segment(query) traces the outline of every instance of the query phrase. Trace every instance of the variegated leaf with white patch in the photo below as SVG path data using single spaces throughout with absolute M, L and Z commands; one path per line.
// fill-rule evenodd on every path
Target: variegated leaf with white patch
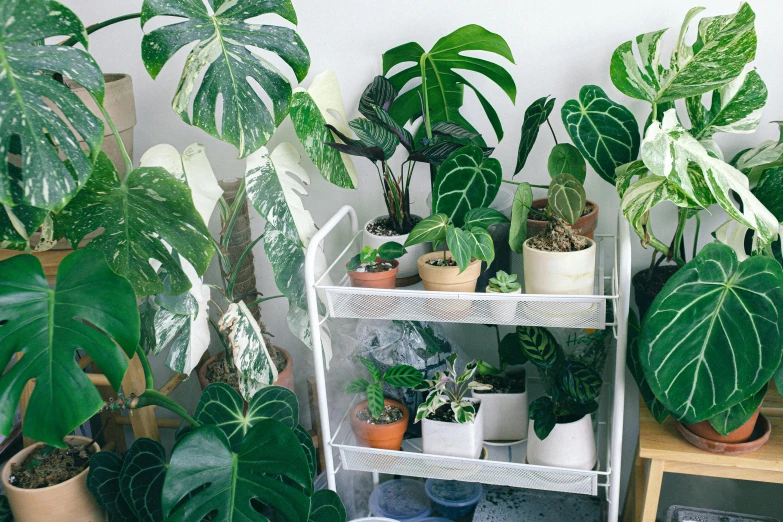
M 621 203 L 621 210 L 641 239 L 647 242 L 647 227 L 649 212 L 652 208 L 665 201 L 669 201 L 680 207 L 689 207 L 689 199 L 677 185 L 673 183 L 665 176 L 647 175 L 630 185 L 624 192 Z
M 773 122 L 778 124 L 780 128 L 780 136 L 778 140 L 768 140 L 763 142 L 755 147 L 742 151 L 735 156 L 730 163 L 744 174 L 749 175 L 753 169 L 783 159 L 783 122 Z M 753 188 L 756 180 L 751 180 L 751 188 Z
M 277 56 L 293 70 L 299 82 L 306 76 L 310 65 L 308 50 L 295 30 L 287 27 L 254 23 L 248 20 L 264 15 L 274 14 L 293 24 L 298 22 L 291 0 L 210 1 L 210 10 L 204 2 L 185 0 L 144 0 L 141 21 L 143 27 L 151 20 L 160 17 L 175 17 L 174 21 L 150 31 L 142 38 L 142 58 L 149 74 L 155 79 L 164 66 L 184 46 L 196 42 L 188 55 L 172 105 L 183 121 L 201 128 L 213 136 L 237 147 L 241 158 L 264 146 L 288 113 L 292 90 L 289 80 L 256 49 L 265 51 Z M 253 87 L 257 85 L 271 98 L 273 115 Z M 216 121 L 221 113 L 222 117 L 220 129 Z M 192 98 L 193 116 L 189 115 Z M 202 74 L 200 87 L 194 91 Z M 217 106 L 222 99 L 222 107 Z
M 264 387 L 271 385 L 278 377 L 277 369 L 269 354 L 259 326 L 244 302 L 241 301 L 230 305 L 219 321 L 219 327 L 222 332 L 227 332 L 228 337 L 233 354 L 233 359 L 238 375 L 240 393 L 248 402 L 258 390 Z
M 287 323 L 290 331 L 309 348 L 312 349 L 312 341 L 308 311 L 300 308 L 289 302 L 289 310 L 287 314 Z M 332 358 L 332 350 L 331 335 L 326 323 L 322 323 L 320 329 L 321 343 L 327 370 L 329 369 L 329 364 Z M 319 316 L 319 320 L 323 320 L 323 316 Z
M 718 241 L 732 248 L 735 252 L 739 262 L 745 261 L 758 248 L 758 238 L 754 231 L 742 224 L 730 219 L 725 222 L 712 233 L 712 236 Z M 750 233 L 750 249 L 748 249 L 748 243 Z

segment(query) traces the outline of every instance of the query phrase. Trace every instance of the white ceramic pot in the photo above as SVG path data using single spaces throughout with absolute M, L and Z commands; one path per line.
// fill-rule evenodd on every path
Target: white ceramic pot
M 556 424 L 554 428 L 545 440 L 540 440 L 534 430 L 534 421 L 530 421 L 528 431 L 527 456 L 527 462 L 531 464 L 581 470 L 592 470 L 596 463 L 596 447 L 591 415 L 586 415 L 576 421 Z
M 528 434 L 528 399 L 527 392 L 521 393 L 480 393 L 472 392 L 473 396 L 480 399 L 483 412 L 483 425 L 484 441 L 515 441 L 524 440 Z
M 513 302 L 508 300 L 494 300 L 490 302 L 490 308 L 492 315 L 492 320 L 497 324 L 512 323 L 516 314 L 517 302 Z M 490 293 L 504 295 L 517 295 L 521 294 L 522 289 L 507 293 L 492 292 L 488 285 L 485 290 L 486 293 Z
M 399 264 L 397 279 L 402 279 L 412 277 L 418 274 L 417 260 L 421 256 L 432 251 L 432 244 L 428 242 L 411 246 L 407 248 L 407 253 L 397 260 Z M 389 216 L 379 216 L 367 222 L 363 229 L 363 246 L 370 246 L 375 249 L 387 242 L 393 241 L 403 245 L 408 238 L 408 234 L 388 236 L 380 236 L 372 234 L 366 229 L 369 225 L 377 220 Z
M 480 406 L 473 423 L 462 424 L 455 422 L 445 422 L 427 419 L 422 419 L 422 453 L 474 459 L 480 458 L 482 450 L 484 437 L 483 430 L 483 406 Z M 476 398 L 471 402 L 480 403 Z

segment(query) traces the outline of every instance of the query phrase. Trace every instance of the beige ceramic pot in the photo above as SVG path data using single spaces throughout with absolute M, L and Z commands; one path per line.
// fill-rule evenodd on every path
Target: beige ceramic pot
M 65 521 L 72 522 L 104 522 L 107 518 L 104 510 L 100 508 L 87 488 L 87 479 L 89 468 L 67 481 L 53 486 L 37 489 L 24 489 L 13 486 L 8 482 L 11 474 L 11 465 L 20 463 L 37 447 L 43 444 L 39 443 L 29 447 L 12 457 L 2 470 L 1 479 L 15 522 Z M 87 443 L 91 440 L 84 437 L 66 437 L 65 441 L 71 444 Z M 93 444 L 96 451 L 100 449 L 97 444 Z
M 481 274 L 481 260 L 473 259 L 466 269 L 461 274 L 458 266 L 434 266 L 427 263 L 427 261 L 435 259 L 442 258 L 444 254 L 441 250 L 420 256 L 417 261 L 419 275 L 423 281 L 425 290 L 432 291 L 467 292 L 475 292 L 476 282 Z M 451 259 L 452 256 L 450 252 L 446 250 L 446 256 Z

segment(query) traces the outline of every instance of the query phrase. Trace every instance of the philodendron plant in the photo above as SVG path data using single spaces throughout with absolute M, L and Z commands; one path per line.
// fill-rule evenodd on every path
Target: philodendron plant
M 361 362 L 367 369 L 371 377 L 371 381 L 362 378 L 356 379 L 348 383 L 345 388 L 345 394 L 365 393 L 368 403 L 368 408 L 372 417 L 377 420 L 384 413 L 384 405 L 383 384 L 387 384 L 393 387 L 406 388 L 414 388 L 420 385 L 424 377 L 421 371 L 409 365 L 398 365 L 390 367 L 383 373 L 371 360 L 360 357 Z
M 137 409 L 154 405 L 169 409 L 182 417 L 186 427 L 181 429 L 169 459 L 161 443 L 145 438 L 137 439 L 129 450 L 121 454 L 104 450 L 91 456 L 87 486 L 99 504 L 106 509 L 113 521 L 148 522 L 206 520 L 245 520 L 263 522 L 274 516 L 293 522 L 345 522 L 345 509 L 338 495 L 330 490 L 314 491 L 313 483 L 317 470 L 316 452 L 310 434 L 298 424 L 299 407 L 295 394 L 284 388 L 273 386 L 258 391 L 245 406 L 242 397 L 228 385 L 216 382 L 205 389 L 193 415 L 167 397 L 150 390 L 138 397 L 126 398 L 112 403 L 112 409 L 123 408 Z
M 465 398 L 468 390 L 491 390 L 491 385 L 483 384 L 473 380 L 475 374 L 477 370 L 477 363 L 473 361 L 469 362 L 462 373 L 458 372 L 454 366 L 458 354 L 452 354 L 446 361 L 446 369 L 437 371 L 432 380 L 424 380 L 416 389 L 420 391 L 429 391 L 426 399 L 417 409 L 415 423 L 433 415 L 442 407 L 448 405 L 453 413 L 455 421 L 461 424 L 468 424 L 473 423 L 476 413 L 476 408 L 474 404 Z

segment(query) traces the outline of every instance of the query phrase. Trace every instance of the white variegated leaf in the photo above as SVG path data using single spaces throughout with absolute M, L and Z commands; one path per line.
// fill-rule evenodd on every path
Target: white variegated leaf
M 757 236 L 754 231 L 752 238 L 751 251 L 748 252 L 746 246 L 746 240 L 748 233 L 751 229 L 733 220 L 728 220 L 712 233 L 716 240 L 731 247 L 737 255 L 738 261 L 741 262 L 747 259 L 757 247 Z
M 699 141 L 700 143 L 710 155 L 722 161 L 725 161 L 724 155 L 720 147 L 715 140 L 711 139 L 704 139 Z
M 688 104 L 689 112 L 693 126 L 692 132 L 697 139 L 703 141 L 720 132 L 725 132 L 742 134 L 755 132 L 760 122 L 763 108 L 767 102 L 768 92 L 765 84 L 755 69 L 745 72 L 713 93 L 711 106 L 708 112 L 704 109 L 699 98 L 693 101 L 699 105 L 694 114 L 690 100 Z
M 743 151 L 732 160 L 731 164 L 740 171 L 747 175 L 753 168 L 780 160 L 783 155 L 783 125 L 781 125 L 781 137 L 777 140 L 769 140 L 765 141 L 753 148 Z M 755 185 L 751 180 L 751 189 Z
M 684 193 L 665 176 L 646 175 L 629 186 L 624 192 L 621 203 L 621 210 L 642 240 L 646 238 L 646 228 L 648 217 L 648 212 L 657 205 L 665 201 L 669 201 L 680 207 L 688 207 L 688 199 Z
M 289 303 L 289 310 L 287 316 L 288 329 L 309 348 L 312 349 L 312 340 L 310 330 L 310 324 L 307 310 L 297 307 L 293 303 Z M 321 342 L 327 371 L 329 368 L 329 364 L 332 358 L 331 333 L 324 322 L 320 327 Z M 319 321 L 324 318 L 319 316 Z
M 259 326 L 244 302 L 241 301 L 230 305 L 219 322 L 219 327 L 222 332 L 227 332 L 229 341 L 233 352 L 233 359 L 239 378 L 240 392 L 248 402 L 257 391 L 264 387 L 271 385 L 278 377 L 277 370 L 269 354 Z

